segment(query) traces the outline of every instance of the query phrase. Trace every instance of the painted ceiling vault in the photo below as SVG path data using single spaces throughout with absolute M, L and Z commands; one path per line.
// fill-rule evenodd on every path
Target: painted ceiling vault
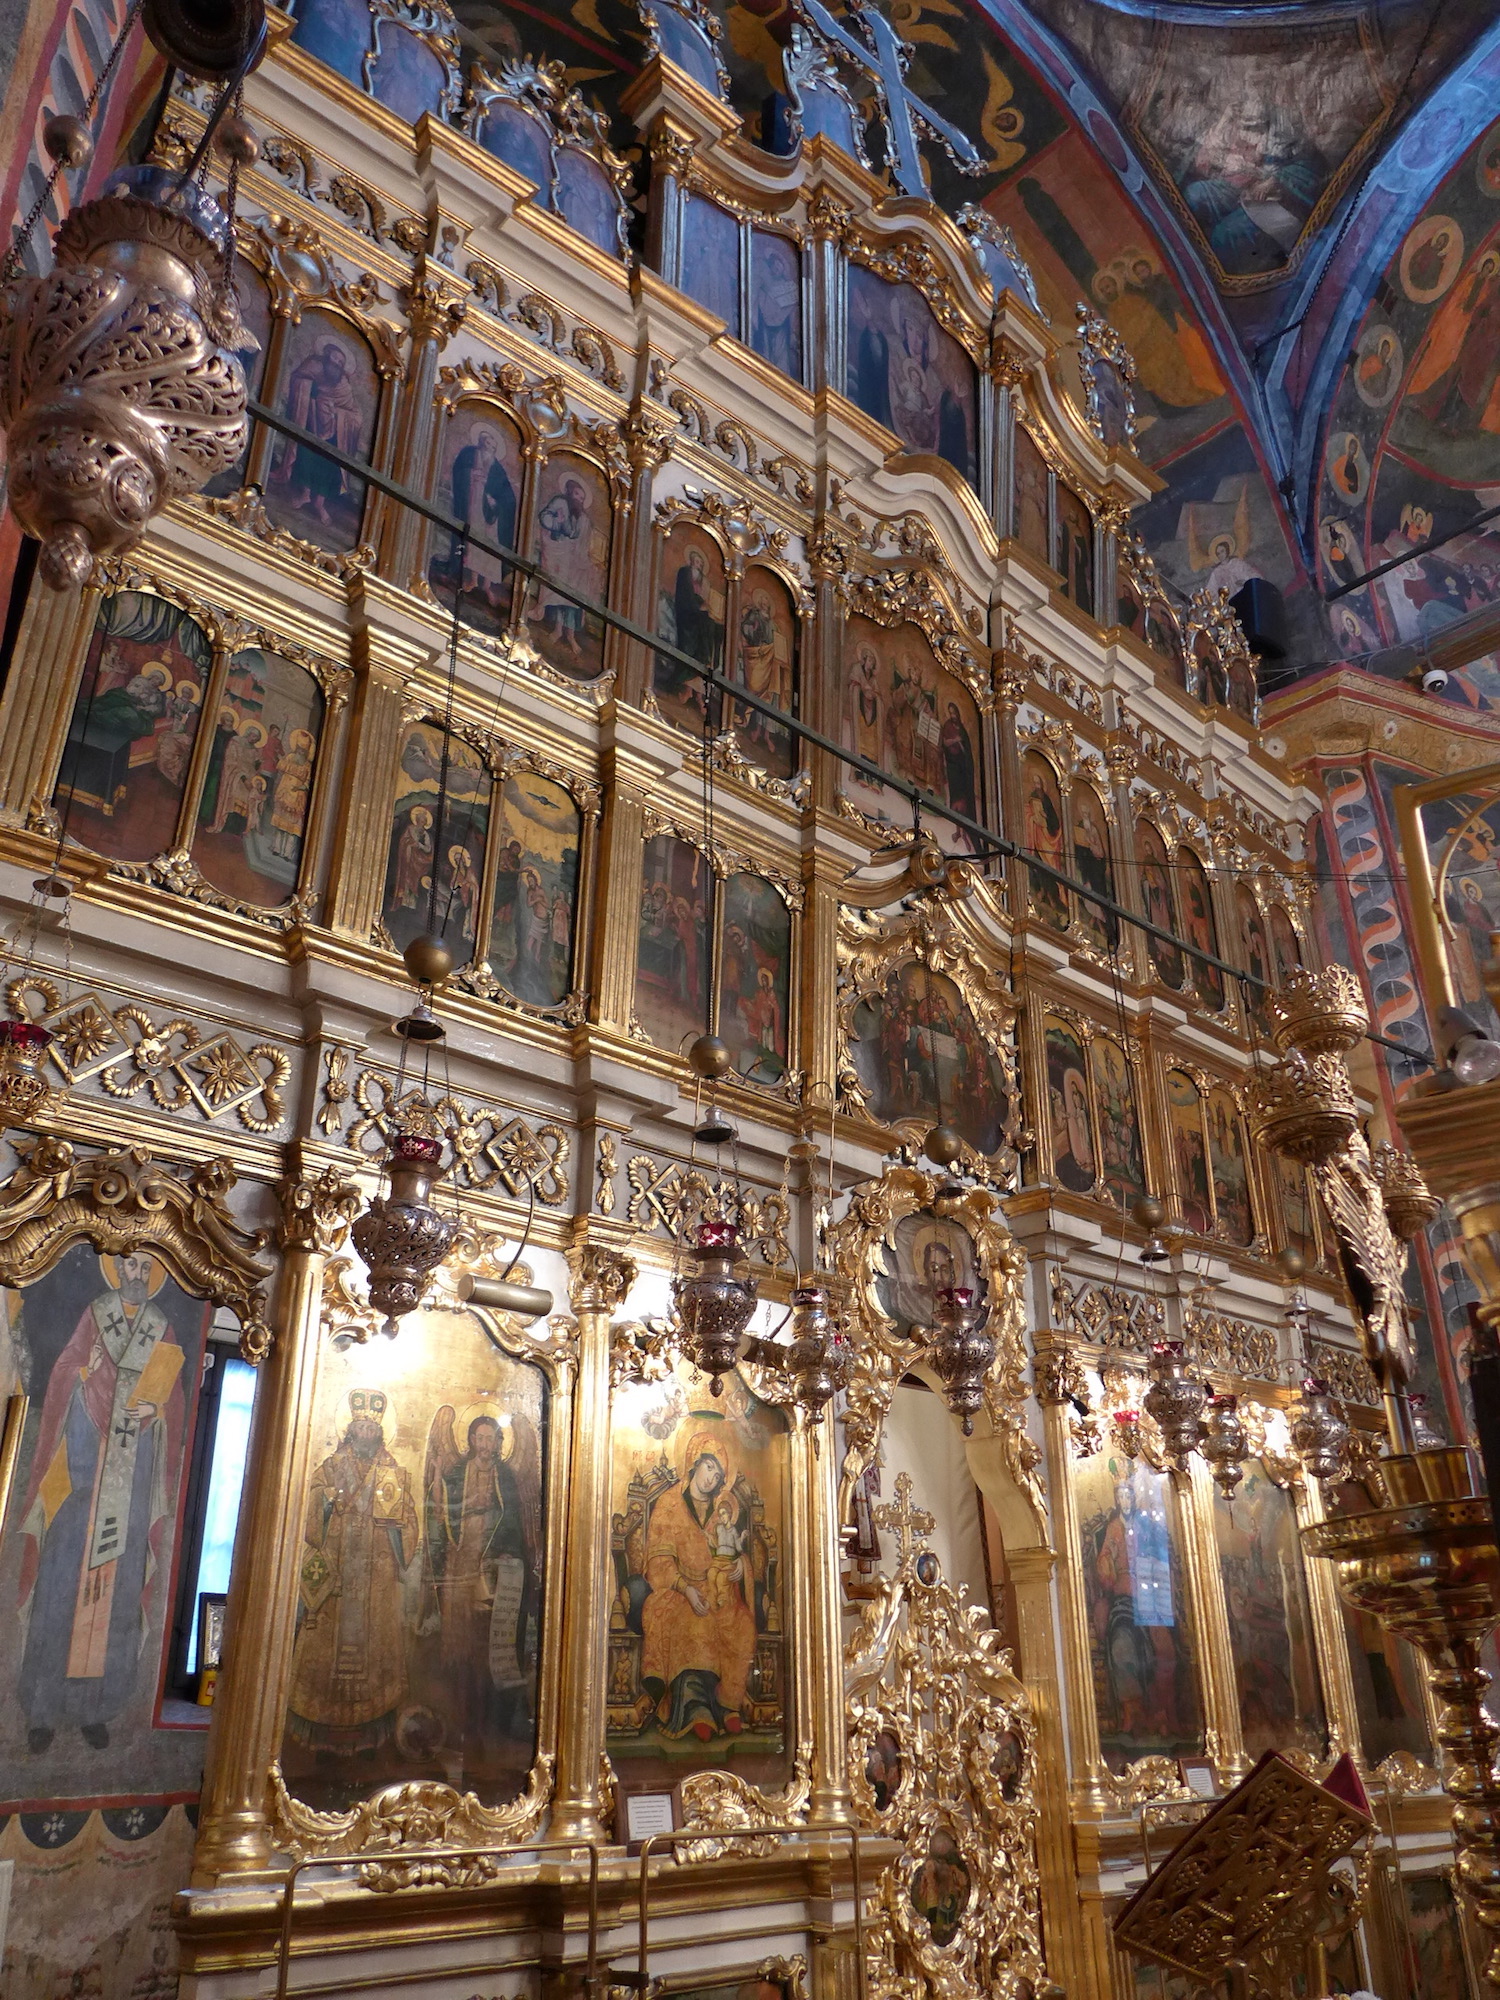
M 1500 0 L 1329 0 L 1328 4 L 1217 5 L 1214 0 L 874 0 L 910 48 L 909 86 L 976 144 L 982 171 L 962 175 L 937 145 L 925 149 L 933 197 L 950 210 L 976 200 L 1016 231 L 1052 320 L 1066 325 L 1084 298 L 1116 325 L 1139 363 L 1141 453 L 1169 482 L 1139 523 L 1167 581 L 1184 592 L 1265 577 L 1286 593 L 1297 670 L 1346 660 L 1402 676 L 1442 615 L 1407 616 L 1403 576 L 1389 590 L 1330 602 L 1329 521 L 1345 519 L 1356 572 L 1390 554 L 1414 438 L 1421 431 L 1421 504 L 1440 532 L 1500 497 L 1500 436 L 1456 394 L 1430 413 L 1437 377 L 1389 397 L 1400 413 L 1377 438 L 1360 416 L 1359 387 L 1339 387 L 1349 343 L 1394 331 L 1399 369 L 1433 370 L 1433 344 L 1496 342 L 1476 225 L 1456 225 L 1446 249 L 1459 299 L 1419 362 L 1402 318 L 1424 308 L 1403 277 L 1408 232 L 1493 117 L 1500 77 Z M 611 112 L 646 51 L 635 0 L 455 0 L 471 54 L 490 63 L 525 54 L 561 60 L 569 79 Z M 735 107 L 758 137 L 798 15 L 797 0 L 714 0 Z M 1492 525 L 1464 544 L 1478 577 L 1500 553 Z M 1444 602 L 1469 617 L 1490 600 L 1469 582 Z M 1349 491 L 1330 489 L 1326 461 L 1343 440 Z M 868 101 L 870 81 L 847 71 L 850 89 Z M 630 154 L 636 135 L 622 120 L 616 141 Z M 1349 439 L 1386 469 L 1349 458 Z M 834 17 L 852 12 L 847 0 L 827 0 Z M 1463 698 L 1489 706 L 1477 682 Z

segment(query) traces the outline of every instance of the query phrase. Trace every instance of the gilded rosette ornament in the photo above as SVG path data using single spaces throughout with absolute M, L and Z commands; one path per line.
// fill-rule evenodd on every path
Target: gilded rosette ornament
M 1298 967 L 1268 999 L 1274 1045 L 1284 1055 L 1296 1051 L 1308 1057 L 1342 1054 L 1353 1048 L 1369 1029 L 1368 1009 L 1356 974 L 1344 966 L 1331 966 L 1317 970 Z
M 246 387 L 239 353 L 256 345 L 241 320 L 227 269 L 230 226 L 214 199 L 160 167 L 127 167 L 114 172 L 97 198 L 74 210 L 57 234 L 53 270 L 12 285 L 0 310 L 0 418 L 8 432 L 9 501 L 23 529 L 42 543 L 41 574 L 59 589 L 84 583 L 95 559 L 128 550 L 169 500 L 194 492 L 236 463 L 246 444 Z
M 1252 1079 L 1250 1124 L 1257 1143 L 1311 1165 L 1328 1160 L 1340 1153 L 1357 1130 L 1357 1108 L 1347 1070 L 1338 1055 L 1323 1053 L 1306 1057 L 1294 1051 L 1274 1067 L 1258 1072 Z

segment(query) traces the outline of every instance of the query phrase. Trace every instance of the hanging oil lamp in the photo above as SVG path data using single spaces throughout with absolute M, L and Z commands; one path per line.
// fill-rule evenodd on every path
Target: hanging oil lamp
M 1243 1478 L 1248 1442 L 1243 1422 L 1238 1412 L 1238 1397 L 1231 1394 L 1216 1394 L 1209 1397 L 1200 1450 L 1212 1469 L 1214 1481 L 1227 1500 L 1231 1500 Z
M 790 1339 L 784 1351 L 784 1367 L 791 1380 L 795 1397 L 811 1424 L 822 1424 L 827 1403 L 847 1384 L 849 1350 L 830 1311 L 827 1289 L 815 1281 L 797 1287 L 792 1293 L 789 1325 Z
M 1291 1412 L 1289 1430 L 1292 1443 L 1306 1472 L 1321 1482 L 1340 1479 L 1345 1471 L 1349 1426 L 1336 1408 L 1329 1385 L 1319 1377 L 1309 1374 L 1302 1381 L 1300 1399 Z
M 1198 1447 L 1203 1432 L 1202 1413 L 1209 1399 L 1208 1387 L 1189 1372 L 1185 1359 L 1184 1344 L 1178 1340 L 1153 1343 L 1148 1368 L 1150 1384 L 1143 1403 L 1162 1433 L 1168 1459 L 1174 1471 L 1185 1472 L 1192 1452 Z
M 984 1380 L 995 1359 L 996 1344 L 987 1327 L 988 1311 L 974 1312 L 974 1292 L 967 1286 L 938 1287 L 934 1295 L 934 1322 L 929 1334 L 932 1366 L 944 1384 L 949 1411 L 960 1418 L 964 1436 L 973 1435 L 973 1417 L 984 1404 Z
M 1149 1266 L 1167 1261 L 1171 1254 L 1167 1244 L 1159 1233 L 1166 1219 L 1165 1205 L 1156 1197 L 1146 1194 L 1137 1199 L 1132 1209 L 1132 1218 L 1148 1233 L 1139 1253 L 1139 1262 Z
M 1117 1447 L 1132 1461 L 1141 1455 L 1141 1444 L 1139 1411 L 1131 1406 L 1114 1411 L 1112 1418 L 1112 1425 Z
M 721 1395 L 723 1376 L 732 1370 L 739 1358 L 741 1342 L 757 1304 L 758 1288 L 754 1277 L 736 1275 L 743 1256 L 737 1227 L 725 1218 L 710 1218 L 698 1223 L 686 1254 L 691 1268 L 674 1279 L 672 1290 L 677 1313 L 687 1337 L 689 1357 L 710 1379 L 711 1395 Z
M 354 1246 L 368 1268 L 371 1305 L 386 1315 L 381 1331 L 394 1338 L 400 1318 L 418 1307 L 431 1275 L 451 1248 L 459 1227 L 458 1215 L 442 1213 L 431 1204 L 430 1195 L 442 1172 L 442 1140 L 414 1130 L 399 1131 L 391 1141 L 388 1167 L 389 1193 L 374 1200 L 350 1230 Z
M 256 158 L 256 141 L 242 119 L 224 116 L 266 46 L 265 0 L 235 0 L 205 11 L 154 0 L 144 10 L 146 32 L 171 64 L 222 85 L 197 153 L 181 172 L 157 166 L 123 166 L 110 175 L 98 195 L 73 210 L 56 234 L 50 272 L 22 278 L 21 261 L 59 173 L 87 167 L 94 151 L 90 120 L 138 17 L 131 8 L 80 117 L 49 118 L 43 140 L 53 164 L 43 195 L 21 227 L 0 271 L 0 420 L 7 432 L 7 498 L 21 528 L 41 542 L 39 573 L 57 589 L 82 585 L 97 558 L 129 549 L 168 501 L 197 491 L 239 460 L 246 441 L 246 387 L 240 353 L 256 344 L 241 321 L 233 280 L 235 190 L 239 169 Z M 224 208 L 192 177 L 215 139 L 230 162 Z

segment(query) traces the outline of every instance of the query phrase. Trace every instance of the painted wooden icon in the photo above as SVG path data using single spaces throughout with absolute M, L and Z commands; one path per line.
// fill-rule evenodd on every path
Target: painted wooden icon
M 1178 885 L 1186 940 L 1202 952 L 1218 957 L 1218 938 L 1209 882 L 1203 864 L 1192 850 L 1184 846 L 1177 849 Z M 1224 974 L 1200 958 L 1191 961 L 1191 978 L 1202 1004 L 1213 1012 L 1223 1011 L 1225 1003 Z
M 1075 780 L 1068 800 L 1073 846 L 1074 873 L 1080 881 L 1103 896 L 1116 898 L 1112 861 L 1109 848 L 1108 817 L 1100 794 L 1089 784 Z M 1083 940 L 1097 950 L 1114 951 L 1118 945 L 1119 923 L 1115 915 L 1075 893 L 1073 900 L 1075 922 Z
M 847 395 L 852 402 L 896 435 L 908 452 L 942 456 L 972 483 L 976 476 L 976 379 L 972 362 L 957 341 L 939 326 L 930 306 L 913 285 L 892 284 L 858 265 L 848 269 Z
M 635 1010 L 638 1022 L 650 1041 L 675 1053 L 707 1027 L 712 954 L 712 925 L 717 892 L 708 860 L 694 845 L 665 833 L 647 842 L 644 853 L 637 951 Z
M 1059 1017 L 1048 1016 L 1044 1024 L 1049 1125 L 1051 1131 L 1054 1176 L 1063 1187 L 1077 1193 L 1091 1192 L 1099 1175 L 1090 1113 L 1087 1063 L 1082 1042 L 1073 1026 Z
M 1063 806 L 1057 773 L 1049 760 L 1036 751 L 1027 751 L 1022 763 L 1023 803 L 1023 847 L 1027 853 L 1063 873 L 1068 873 L 1065 848 Z M 1034 914 L 1055 929 L 1066 930 L 1070 925 L 1071 907 L 1068 891 L 1052 876 L 1032 867 L 1028 872 L 1030 906 Z
M 1253 1023 L 1263 1036 L 1270 1033 L 1270 1018 L 1267 1006 L 1267 986 L 1274 978 L 1273 965 L 1264 922 L 1258 904 L 1247 885 L 1241 883 L 1236 886 L 1235 903 L 1240 929 L 1244 964 L 1256 983 L 1245 985 L 1246 1003 Z
M 561 784 L 523 770 L 509 775 L 500 789 L 495 834 L 497 853 L 492 915 L 486 956 L 493 976 L 516 998 L 543 1009 L 559 1005 L 572 988 L 573 930 L 578 885 L 581 816 L 571 795 Z
M 661 551 L 657 599 L 657 633 L 691 658 L 718 671 L 723 669 L 727 607 L 727 587 L 723 551 L 711 535 L 696 523 L 678 521 L 672 528 Z M 657 653 L 654 666 L 654 693 L 666 718 L 700 736 L 704 730 L 706 702 L 710 727 L 718 727 L 719 699 L 687 665 Z
M 1144 1460 L 1105 1453 L 1073 1462 L 1085 1601 L 1102 1756 L 1111 1770 L 1118 1771 L 1142 1756 L 1190 1756 L 1203 1748 L 1203 1725 L 1180 1549 L 1180 1531 L 1167 1475 L 1153 1470 Z
M 1255 1234 L 1243 1121 L 1230 1091 L 1221 1087 L 1210 1091 L 1206 1105 L 1210 1154 L 1220 1234 L 1235 1244 L 1248 1245 Z
M 900 967 L 883 995 L 862 1002 L 852 1017 L 851 1056 L 873 1117 L 887 1125 L 908 1117 L 931 1123 L 941 1118 L 951 1121 L 974 1149 L 990 1157 L 1002 1146 L 1012 1106 L 1003 1067 L 987 1043 L 954 981 L 919 964 Z
M 380 401 L 380 384 L 369 345 L 348 320 L 314 309 L 287 326 L 273 407 L 279 413 L 355 460 L 368 460 L 374 441 Z M 358 543 L 367 490 L 364 482 L 309 445 L 279 436 L 272 446 L 265 487 L 265 508 L 273 524 L 332 553 L 349 550 Z
M 738 336 L 741 327 L 739 238 L 741 229 L 736 217 L 717 203 L 698 195 L 688 196 L 682 224 L 681 285 L 686 294 L 725 323 L 728 333 Z
M 779 1083 L 787 1068 L 791 979 L 791 911 L 772 883 L 752 873 L 736 873 L 724 885 L 718 1029 L 730 1049 L 735 1071 L 749 1081 L 765 1084 Z
M 423 1311 L 411 1317 L 408 1342 L 326 1350 L 316 1394 L 298 1587 L 297 1622 L 280 1765 L 290 1792 L 319 1810 L 345 1809 L 389 1782 L 430 1779 L 458 1785 L 492 1804 L 514 1798 L 524 1786 L 533 1760 L 546 1567 L 544 1516 L 550 1394 L 541 1369 L 505 1354 L 466 1313 Z
M 1279 903 L 1270 909 L 1269 933 L 1277 984 L 1284 985 L 1293 972 L 1302 966 L 1301 946 L 1295 929 L 1287 912 Z
M 1350 1659 L 1363 1756 L 1371 1769 L 1398 1751 L 1430 1763 L 1432 1750 L 1421 1691 L 1422 1668 L 1410 1644 L 1385 1630 L 1377 1619 L 1341 1601 Z
M 602 604 L 608 596 L 612 506 L 604 476 L 592 462 L 566 452 L 548 459 L 538 474 L 532 556 L 563 589 L 555 590 L 539 583 L 532 588 L 527 617 L 529 635 L 539 654 L 553 667 L 580 680 L 594 679 L 603 669 L 605 627 L 601 618 L 582 609 L 570 593 Z
M 1290 1495 L 1272 1480 L 1261 1461 L 1251 1460 L 1232 1502 L 1215 1491 L 1214 1528 L 1223 1577 L 1246 1753 L 1254 1761 L 1267 1750 L 1300 1750 L 1321 1759 L 1327 1750 L 1327 1724 L 1319 1679 L 1311 1612 L 1301 1562 L 1295 1509 Z
M 514 425 L 487 404 L 460 401 L 444 422 L 436 488 L 437 501 L 473 530 L 504 547 L 515 548 L 522 483 L 521 439 Z M 456 531 L 436 531 L 428 569 L 429 581 L 439 600 L 451 608 L 456 591 L 461 594 L 460 616 L 477 630 L 499 636 L 509 628 L 514 572 L 502 559 L 474 546 Z
M 982 747 L 978 709 L 968 689 L 940 665 L 923 631 L 908 621 L 888 631 L 861 615 L 848 618 L 845 635 L 842 740 L 855 754 L 927 792 L 969 818 L 980 818 L 979 772 Z M 877 821 L 910 825 L 911 807 L 905 799 L 892 795 L 880 781 L 845 766 L 839 786 L 851 803 Z M 948 852 L 975 852 L 976 841 L 965 829 L 934 820 L 930 829 Z
M 185 1292 L 146 1248 L 116 1257 L 80 1244 L 22 1292 L 9 1294 L 6 1332 L 28 1353 L 35 1418 L 23 1438 L 13 1494 L 7 1569 L 12 1615 L 0 1637 L 0 1663 L 12 1696 L 0 1718 L 0 1754 L 54 1799 L 123 1790 L 151 1743 L 163 1653 L 171 1637 L 169 1588 L 183 1484 L 198 1406 L 210 1306 Z
M 243 257 L 238 257 L 235 266 L 235 280 L 242 321 L 256 343 L 237 350 L 245 376 L 247 394 L 256 400 L 262 397 L 267 373 L 274 322 L 271 315 L 269 290 L 263 278 Z M 244 453 L 235 466 L 215 476 L 203 489 L 208 497 L 219 497 L 235 493 L 243 484 L 248 460 L 254 445 L 257 427 L 252 421 Z
M 1095 606 L 1093 521 L 1081 497 L 1065 484 L 1059 483 L 1057 491 L 1059 546 L 1057 565 L 1064 578 L 1063 590 L 1082 612 L 1092 617 Z
M 1103 1181 L 1110 1195 L 1117 1200 L 1130 1200 L 1146 1191 L 1134 1071 L 1120 1043 L 1108 1036 L 1095 1035 L 1089 1049 L 1099 1133 L 1099 1157 Z
M 475 749 L 456 735 L 445 740 L 443 730 L 430 722 L 411 724 L 402 747 L 382 913 L 383 923 L 399 951 L 414 938 L 430 931 L 443 937 L 460 968 L 471 962 L 475 952 L 490 814 L 491 780 Z
M 790 1434 L 783 1411 L 760 1401 L 737 1371 L 729 1375 L 720 1398 L 710 1398 L 705 1380 L 684 1363 L 663 1381 L 631 1386 L 614 1400 L 611 1432 L 613 1553 L 605 1746 L 622 1780 L 641 1789 L 654 1782 L 665 1788 L 696 1768 L 723 1767 L 752 1783 L 774 1786 L 789 1775 L 793 1737 L 788 1653 L 797 1585 L 788 1561 Z
M 875 1290 L 882 1310 L 894 1323 L 902 1337 L 921 1339 L 921 1330 L 934 1324 L 939 1291 L 955 1287 L 969 1290 L 977 1307 L 982 1307 L 988 1292 L 975 1256 L 973 1239 L 958 1221 L 925 1209 L 904 1218 L 896 1227 L 885 1261 L 886 1269 L 876 1280 Z
M 1138 821 L 1136 829 L 1136 855 L 1144 915 L 1162 931 L 1175 933 L 1177 928 L 1166 846 L 1159 831 L 1149 821 Z M 1179 946 L 1172 941 L 1147 933 L 1149 957 L 1156 975 L 1169 987 L 1180 990 L 1187 981 L 1187 963 Z
M 787 584 L 776 573 L 761 565 L 749 567 L 741 587 L 738 621 L 730 656 L 729 675 L 756 696 L 789 713 L 794 712 L 798 653 L 799 622 Z M 799 761 L 791 733 L 756 710 L 730 701 L 736 744 L 743 754 L 774 776 L 788 777 Z
M 1213 1226 L 1213 1203 L 1200 1093 L 1194 1079 L 1182 1070 L 1169 1069 L 1165 1077 L 1167 1119 L 1175 1172 L 1180 1219 L 1186 1228 L 1197 1234 L 1209 1234 Z
M 323 695 L 313 675 L 292 662 L 257 649 L 246 649 L 231 658 L 218 704 L 213 736 L 191 852 L 194 861 L 215 888 L 253 904 L 275 907 L 288 901 L 296 891 L 324 712 Z
M 142 862 L 173 848 L 213 654 L 206 634 L 184 611 L 146 592 L 117 593 L 101 605 L 75 705 L 54 799 L 67 814 L 70 832 L 92 850 L 116 861 Z
M 751 280 L 748 340 L 753 350 L 794 380 L 801 381 L 803 365 L 801 252 L 795 242 L 777 232 L 755 227 L 751 233 Z
M 1015 431 L 1014 471 L 1013 536 L 1026 551 L 1047 567 L 1052 567 L 1050 492 L 1050 473 L 1041 451 L 1027 430 L 1018 424 Z

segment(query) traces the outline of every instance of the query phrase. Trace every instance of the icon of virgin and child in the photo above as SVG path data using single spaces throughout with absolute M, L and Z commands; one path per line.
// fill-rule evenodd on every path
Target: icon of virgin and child
M 734 1469 L 728 1445 L 718 1423 L 690 1434 L 682 1461 L 682 1476 L 652 1506 L 645 1536 L 644 1575 L 647 1591 L 640 1606 L 642 1686 L 655 1705 L 654 1716 L 661 1735 L 669 1739 L 693 1737 L 706 1744 L 716 1736 L 738 1737 L 746 1726 L 747 1689 L 756 1654 L 758 1631 L 770 1613 L 774 1583 L 771 1549 L 758 1492 L 745 1473 Z

